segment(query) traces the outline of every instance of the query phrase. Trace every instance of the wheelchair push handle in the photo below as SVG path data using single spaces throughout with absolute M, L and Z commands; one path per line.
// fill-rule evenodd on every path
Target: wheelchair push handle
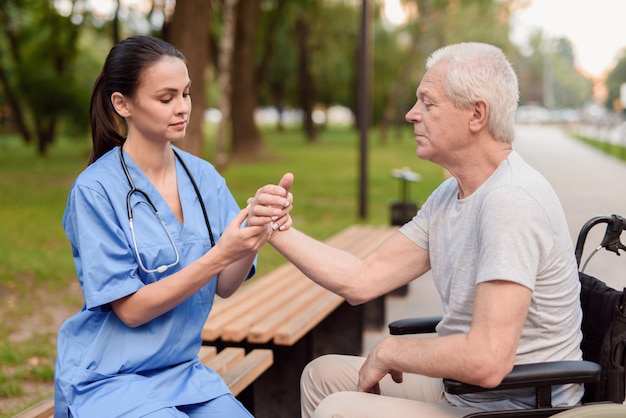
M 614 252 L 619 255 L 619 250 L 625 250 L 626 248 L 621 242 L 620 239 L 621 232 L 626 228 L 626 220 L 618 215 L 613 215 L 611 222 L 608 223 L 606 232 L 602 241 L 601 245 L 608 250 Z
M 578 237 L 577 243 L 575 251 L 576 260 L 579 267 L 583 251 L 585 241 L 590 230 L 597 225 L 601 223 L 606 223 L 607 227 L 603 238 L 599 247 L 615 253 L 619 256 L 620 255 L 619 250 L 626 250 L 626 246 L 620 241 L 620 237 L 623 230 L 626 230 L 626 219 L 618 215 L 614 214 L 610 216 L 599 216 L 591 219 L 582 227 Z

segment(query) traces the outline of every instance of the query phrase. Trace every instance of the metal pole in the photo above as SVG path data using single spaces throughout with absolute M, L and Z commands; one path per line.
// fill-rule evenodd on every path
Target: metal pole
M 358 101 L 360 142 L 359 193 L 359 219 L 367 219 L 367 188 L 368 172 L 367 168 L 368 142 L 368 130 L 370 123 L 370 102 L 369 81 L 370 77 L 369 64 L 369 9 L 367 0 L 362 0 L 362 8 L 360 33 L 359 64 Z

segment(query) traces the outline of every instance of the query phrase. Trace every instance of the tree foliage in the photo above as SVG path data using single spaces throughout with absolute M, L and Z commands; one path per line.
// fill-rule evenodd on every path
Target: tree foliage
M 72 21 L 69 17 L 60 15 L 48 0 L 3 0 L 0 4 L 0 20 L 2 24 L 2 33 L 0 37 L 0 79 L 3 95 L 0 103 L 9 107 L 16 129 L 26 142 L 36 141 L 38 152 L 43 155 L 54 139 L 57 132 L 59 121 L 64 117 L 71 117 L 75 125 L 84 125 L 86 120 L 83 106 L 87 97 L 81 88 L 81 64 L 77 59 L 79 52 L 79 33 L 81 22 Z
M 264 153 L 263 139 L 253 114 L 259 106 L 272 106 L 278 110 L 299 109 L 303 118 L 302 127 L 312 141 L 319 127 L 313 120 L 314 111 L 336 105 L 348 106 L 356 115 L 358 106 L 357 92 L 358 56 L 361 3 L 348 0 L 239 0 L 233 10 L 232 61 L 220 57 L 225 0 L 188 0 L 177 7 L 175 0 L 151 0 L 132 4 L 124 0 L 112 1 L 113 8 L 106 13 L 93 9 L 94 2 L 86 0 L 0 0 L 0 127 L 7 131 L 7 123 L 27 141 L 37 142 L 40 153 L 44 153 L 61 126 L 83 135 L 87 132 L 88 101 L 93 81 L 109 48 L 117 41 L 132 34 L 147 33 L 185 44 L 187 58 L 194 75 L 194 112 L 197 126 L 201 126 L 205 97 L 207 107 L 220 107 L 225 98 L 221 89 L 226 89 L 230 103 L 227 116 L 232 117 L 231 129 L 219 130 L 229 137 L 219 141 L 221 158 L 227 162 L 224 152 L 254 157 Z M 592 82 L 575 71 L 572 45 L 565 39 L 551 40 L 536 32 L 526 49 L 519 49 L 509 41 L 510 18 L 513 11 L 525 5 L 527 0 L 402 0 L 408 19 L 402 26 L 391 26 L 382 17 L 382 0 L 369 0 L 372 7 L 371 120 L 384 131 L 390 126 L 400 123 L 414 100 L 415 89 L 423 74 L 425 58 L 434 50 L 446 44 L 463 41 L 480 41 L 495 44 L 507 53 L 519 75 L 523 102 L 539 102 L 556 107 L 578 107 L 591 96 Z M 622 68 L 619 64 L 609 78 L 610 100 L 618 96 Z M 210 13 L 189 13 L 193 2 L 211 9 Z M 199 127 L 191 134 L 199 142 L 204 134 Z M 222 71 L 228 71 L 229 84 L 225 84 Z M 204 79 L 203 67 L 207 76 L 205 87 L 198 79 Z M 204 28 L 191 34 L 190 28 Z
M 551 109 L 556 108 L 579 108 L 587 102 L 592 97 L 593 84 L 592 80 L 586 77 L 575 69 L 575 58 L 571 42 L 564 38 L 549 38 L 541 31 L 536 31 L 531 37 L 524 55 L 518 55 L 513 62 L 518 72 L 520 80 L 521 102 L 539 104 Z
M 609 73 L 606 80 L 606 85 L 608 93 L 605 106 L 610 109 L 623 110 L 623 105 L 621 102 L 621 92 L 622 86 L 626 81 L 626 48 L 618 58 L 616 65 Z

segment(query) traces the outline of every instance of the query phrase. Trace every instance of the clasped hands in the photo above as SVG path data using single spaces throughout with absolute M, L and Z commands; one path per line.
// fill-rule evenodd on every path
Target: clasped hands
M 248 209 L 247 226 L 267 226 L 270 233 L 270 238 L 279 232 L 288 229 L 292 224 L 292 220 L 289 214 L 292 208 L 293 200 L 293 194 L 290 192 L 294 179 L 293 173 L 286 173 L 281 179 L 278 185 L 269 184 L 258 189 L 254 197 L 247 199 Z

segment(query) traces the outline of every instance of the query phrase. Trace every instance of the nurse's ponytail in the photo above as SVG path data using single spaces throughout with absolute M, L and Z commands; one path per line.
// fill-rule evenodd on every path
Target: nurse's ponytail
M 147 36 L 133 36 L 122 41 L 113 47 L 106 58 L 102 71 L 96 79 L 92 93 L 90 109 L 90 121 L 93 144 L 88 164 L 91 164 L 114 147 L 123 144 L 126 136 L 124 120 L 115 111 L 111 101 L 113 93 L 118 92 L 128 98 L 133 98 L 139 84 L 143 71 L 165 57 L 174 57 L 185 61 L 184 55 L 172 45 L 158 38 Z
M 105 75 L 102 72 L 97 78 L 94 87 L 91 99 L 90 112 L 90 121 L 92 136 L 92 148 L 88 162 L 89 165 L 96 161 L 98 158 L 114 147 L 123 144 L 125 137 L 121 132 L 122 119 L 116 113 L 112 105 L 110 95 L 107 95 L 104 84 Z

